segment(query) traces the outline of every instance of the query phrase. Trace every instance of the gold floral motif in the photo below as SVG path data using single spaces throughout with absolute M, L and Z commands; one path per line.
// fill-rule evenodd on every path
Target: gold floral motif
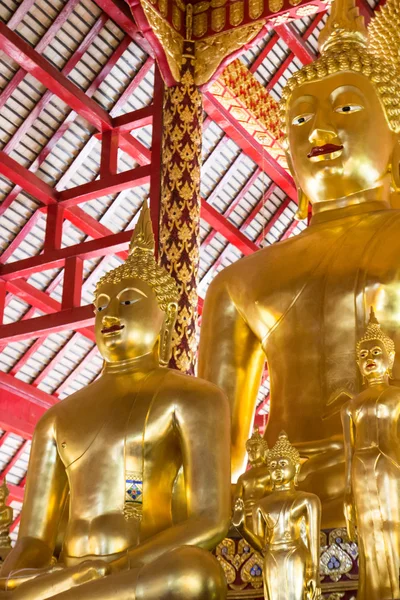
M 207 13 L 202 13 L 194 16 L 193 32 L 195 37 L 201 37 L 207 32 L 208 24 L 208 18 Z
M 178 31 L 180 31 L 182 26 L 182 13 L 178 6 L 174 5 L 173 4 L 172 11 L 172 20 L 174 28 Z
M 251 19 L 256 19 L 260 17 L 264 9 L 264 0 L 250 0 L 249 5 L 249 15 Z
M 299 5 L 302 1 L 303 0 L 289 0 L 289 4 L 293 6 L 295 6 Z
M 201 85 L 207 82 L 215 72 L 225 57 L 232 53 L 253 39 L 260 31 L 264 24 L 263 20 L 237 29 L 221 33 L 206 39 L 197 41 L 195 49 L 196 53 L 195 72 L 195 81 L 197 85 Z
M 284 2 L 283 4 L 283 0 L 268 0 L 268 2 L 269 10 L 273 13 L 277 12 L 282 9 Z
M 183 46 L 184 38 L 172 28 L 146 0 L 141 0 L 141 4 L 147 19 L 153 31 L 159 40 L 164 49 L 169 67 L 173 76 L 176 81 L 180 81 L 180 76 L 182 60 Z
M 168 12 L 168 0 L 159 0 L 158 5 L 159 10 L 162 17 L 166 17 L 166 16 Z
M 160 227 L 160 261 L 177 282 L 180 294 L 180 301 L 173 339 L 173 353 L 171 365 L 187 373 L 194 373 L 197 339 L 196 333 L 197 321 L 197 277 L 199 260 L 200 180 L 202 102 L 201 95 L 195 84 L 193 75 L 194 71 L 193 59 L 184 58 L 180 85 L 166 89 L 164 102 L 162 192 Z M 193 50 L 195 44 L 187 42 Z
M 222 8 L 217 8 L 212 10 L 211 17 L 211 27 L 213 31 L 218 32 L 222 30 L 224 28 L 226 20 L 226 12 L 225 8 L 221 7 Z
M 244 16 L 244 5 L 243 0 L 240 0 L 235 2 L 230 5 L 230 24 L 233 26 L 237 26 L 242 23 Z

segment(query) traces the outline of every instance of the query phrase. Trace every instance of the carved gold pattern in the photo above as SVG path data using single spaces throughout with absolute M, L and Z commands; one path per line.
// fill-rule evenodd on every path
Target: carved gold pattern
M 194 82 L 194 72 L 193 59 L 184 58 L 181 82 L 174 87 L 166 89 L 164 101 L 162 192 L 160 227 L 160 262 L 177 282 L 180 294 L 180 299 L 173 341 L 173 350 L 170 366 L 193 375 L 197 343 L 196 335 L 198 298 L 197 291 L 200 240 L 199 234 L 200 214 L 200 178 L 202 123 L 202 100 L 201 95 Z
M 208 10 L 211 5 L 209 1 L 203 1 L 196 3 L 193 8 L 193 13 L 195 14 L 199 14 L 204 12 Z
M 264 0 L 250 0 L 249 3 L 249 15 L 251 19 L 256 19 L 260 17 L 264 9 Z
M 168 12 L 168 0 L 159 0 L 158 5 L 160 13 L 162 17 L 166 17 Z
M 284 2 L 283 4 L 283 0 L 268 0 L 268 2 L 269 10 L 274 13 L 277 12 L 282 9 Z
M 230 5 L 230 14 L 229 18 L 231 26 L 237 26 L 241 24 L 243 20 L 244 16 L 244 4 L 243 0 L 238 0 Z
M 159 14 L 146 0 L 141 0 L 141 4 L 148 21 L 153 31 L 159 40 L 164 49 L 169 67 L 173 76 L 176 81 L 180 81 L 180 74 L 182 61 L 183 45 L 184 41 L 183 37 L 172 28 Z
M 195 37 L 202 37 L 206 32 L 208 28 L 208 17 L 207 13 L 200 13 L 202 14 L 197 14 L 194 16 L 193 25 L 193 32 Z
M 172 20 L 174 28 L 178 31 L 180 31 L 182 26 L 182 13 L 178 6 L 174 5 L 173 4 L 172 11 Z
M 195 81 L 197 85 L 201 85 L 209 80 L 215 72 L 225 57 L 234 52 L 253 39 L 260 31 L 264 24 L 263 20 L 231 31 L 224 32 L 206 39 L 197 41 L 195 50 L 196 54 L 195 69 Z
M 320 577 L 322 584 L 322 595 L 321 600 L 355 600 L 355 590 L 357 586 L 358 574 L 358 545 L 350 541 L 344 528 L 338 528 L 321 532 L 320 545 Z M 228 599 L 263 599 L 262 580 L 263 559 L 243 538 L 226 538 L 216 547 L 215 554 L 224 571 L 228 586 Z
M 293 6 L 295 6 L 299 5 L 302 1 L 303 0 L 289 0 L 289 4 Z
M 222 8 L 217 8 L 212 10 L 211 17 L 211 27 L 213 31 L 218 32 L 219 32 L 224 28 L 226 19 L 226 12 L 225 8 L 221 7 Z

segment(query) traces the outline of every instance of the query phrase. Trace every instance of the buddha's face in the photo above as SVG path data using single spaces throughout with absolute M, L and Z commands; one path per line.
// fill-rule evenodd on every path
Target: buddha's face
M 251 441 L 247 443 L 247 451 L 249 460 L 251 464 L 253 464 L 259 462 L 264 459 L 264 453 L 263 448 L 260 442 L 252 441 Z
M 102 356 L 107 362 L 113 362 L 137 358 L 152 352 L 158 340 L 164 319 L 164 312 L 159 308 L 154 291 L 147 284 L 136 278 L 124 279 L 119 284 L 109 283 L 104 284 L 98 291 L 95 303 L 95 332 L 97 345 Z
M 380 100 L 372 83 L 364 75 L 352 72 L 344 72 L 332 75 L 316 81 L 303 84 L 294 90 L 289 102 L 287 118 L 287 126 L 289 149 L 289 161 L 297 184 L 312 204 L 343 198 L 381 187 L 385 181 L 389 181 L 387 174 L 396 142 L 396 136 L 389 128 Z
M 363 377 L 368 381 L 379 378 L 380 379 L 386 375 L 392 363 L 392 358 L 388 353 L 383 343 L 378 340 L 365 340 L 360 346 L 358 357 L 358 363 L 360 371 Z
M 269 463 L 269 468 L 271 479 L 273 486 L 282 486 L 294 481 L 295 477 L 298 472 L 298 468 L 292 460 L 286 456 L 281 456 L 272 459 Z

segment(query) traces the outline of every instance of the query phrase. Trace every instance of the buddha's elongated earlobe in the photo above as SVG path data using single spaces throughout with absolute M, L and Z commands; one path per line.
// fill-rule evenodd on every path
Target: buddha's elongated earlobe
M 306 219 L 308 215 L 308 211 L 309 199 L 299 187 L 297 188 L 298 198 L 298 208 L 295 215 L 296 219 L 301 220 Z
M 169 361 L 171 356 L 172 348 L 172 338 L 177 315 L 178 306 L 177 303 L 170 303 L 167 308 L 163 325 L 160 337 L 159 360 L 160 365 L 165 367 L 168 366 Z

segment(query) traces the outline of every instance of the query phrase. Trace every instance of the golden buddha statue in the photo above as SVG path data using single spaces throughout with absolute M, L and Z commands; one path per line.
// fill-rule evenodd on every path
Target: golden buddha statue
M 145 204 L 132 238 L 129 256 L 125 263 L 105 275 L 98 283 L 95 295 L 95 329 L 97 345 L 104 359 L 104 369 L 96 381 L 50 409 L 35 428 L 18 540 L 2 568 L 1 588 L 12 591 L 0 592 L 0 598 L 26 599 L 95 600 L 138 598 L 216 600 L 226 596 L 226 583 L 220 566 L 209 552 L 225 535 L 230 521 L 230 424 L 228 404 L 222 392 L 212 384 L 160 366 L 168 362 L 171 336 L 176 312 L 177 291 L 173 279 L 154 259 L 154 240 L 148 209 Z M 69 491 L 69 516 L 59 562 L 53 568 L 53 554 L 59 523 Z M 173 511 L 173 491 L 180 472 L 187 514 L 179 522 Z
M 11 549 L 11 542 L 9 534 L 11 525 L 13 520 L 13 509 L 9 506 L 6 505 L 6 501 L 9 494 L 9 490 L 4 479 L 0 487 L 0 559 L 3 561 L 10 551 Z
M 272 491 L 256 504 L 253 510 L 253 525 L 250 531 L 246 524 L 244 504 L 236 503 L 233 520 L 241 531 L 244 538 L 264 556 L 263 578 L 264 582 L 264 596 L 266 600 L 313 600 L 320 597 L 319 578 L 319 548 L 321 505 L 317 496 L 296 490 L 297 480 L 300 469 L 300 454 L 290 443 L 285 432 L 281 432 L 277 442 L 268 454 L 268 467 L 273 487 Z
M 203 311 L 198 374 L 225 390 L 230 401 L 232 420 L 232 469 L 235 480 L 244 469 L 244 444 L 251 430 L 258 390 L 265 359 L 268 363 L 271 388 L 271 407 L 265 435 L 269 443 L 283 428 L 307 462 L 300 488 L 317 494 L 322 502 L 324 528 L 343 524 L 344 456 L 340 409 L 358 390 L 359 381 L 355 360 L 355 342 L 363 329 L 368 306 L 375 305 L 379 319 L 390 335 L 400 342 L 400 272 L 398 267 L 400 252 L 400 211 L 390 208 L 391 194 L 400 188 L 400 14 L 398 0 L 388 0 L 371 22 L 368 36 L 353 0 L 334 0 L 330 17 L 320 37 L 321 57 L 294 74 L 283 93 L 281 113 L 289 165 L 299 192 L 299 215 L 306 217 L 308 202 L 312 207 L 312 219 L 309 227 L 299 235 L 268 247 L 233 264 L 218 274 L 208 290 Z M 395 361 L 393 372 L 395 381 L 400 382 L 400 361 Z
M 245 518 L 247 526 L 251 529 L 252 523 L 252 514 L 253 508 L 256 502 L 264 497 L 267 492 L 271 490 L 271 480 L 269 470 L 267 466 L 268 444 L 260 434 L 257 427 L 246 443 L 246 448 L 251 468 L 244 472 L 239 478 L 235 489 L 234 506 L 239 499 L 243 500 L 245 512 Z
M 398 433 L 400 410 L 400 388 L 389 385 L 395 354 L 394 341 L 384 334 L 371 308 L 371 315 L 365 334 L 357 344 L 357 361 L 363 379 L 367 385 L 366 389 L 347 403 L 342 410 L 342 419 L 344 431 L 346 462 L 345 512 L 349 536 L 354 540 L 357 527 L 359 550 L 359 579 L 358 600 L 383 599 L 398 599 L 400 595 L 399 579 L 400 551 L 400 443 Z

